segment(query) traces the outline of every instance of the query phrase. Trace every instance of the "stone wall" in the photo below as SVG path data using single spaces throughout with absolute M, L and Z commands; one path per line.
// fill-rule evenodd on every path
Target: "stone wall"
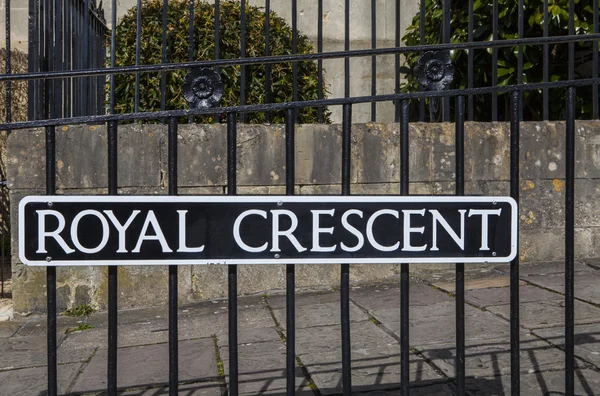
M 520 257 L 522 261 L 559 260 L 563 258 L 565 124 L 561 123 L 521 123 L 521 148 Z M 72 126 L 57 128 L 57 186 L 59 194 L 105 194 L 107 190 L 107 149 L 105 126 Z M 399 124 L 354 124 L 352 130 L 352 194 L 398 194 L 400 166 Z M 167 194 L 167 158 L 166 125 L 136 125 L 119 127 L 119 185 L 121 194 Z M 224 194 L 226 190 L 226 127 L 222 125 L 179 125 L 179 185 L 181 194 Z M 600 191 L 600 122 L 578 122 L 576 130 L 576 257 L 600 257 L 600 212 L 596 206 Z M 239 125 L 237 163 L 238 194 L 284 194 L 284 157 L 285 132 L 283 126 Z M 339 194 L 341 190 L 341 127 L 337 125 L 300 125 L 296 131 L 296 190 L 298 194 Z M 467 123 L 465 151 L 466 194 L 509 195 L 509 124 Z M 452 194 L 454 190 L 454 124 L 415 124 L 410 125 L 410 194 Z M 8 184 L 10 189 L 13 238 L 17 235 L 17 206 L 22 196 L 45 193 L 44 130 L 17 130 L 8 138 Z M 105 306 L 107 294 L 107 269 L 102 267 L 58 268 L 58 298 L 60 310 L 84 302 L 101 308 Z M 167 269 L 163 267 L 120 267 L 119 272 L 119 304 L 123 308 L 164 304 L 167 300 Z M 212 266 L 180 266 L 179 271 L 179 300 L 184 302 L 225 296 L 227 291 L 227 268 Z M 41 311 L 45 309 L 45 272 L 43 268 L 25 267 L 13 254 L 13 293 L 16 312 Z M 281 265 L 269 266 L 239 266 L 239 293 L 246 294 L 285 288 L 285 268 Z M 339 285 L 339 265 L 298 265 L 297 287 Z M 351 271 L 352 282 L 366 282 L 395 278 L 398 269 L 397 265 L 353 265 Z M 427 266 L 413 265 L 411 271 L 417 272 Z M 12 240 L 15 253 L 18 241 Z

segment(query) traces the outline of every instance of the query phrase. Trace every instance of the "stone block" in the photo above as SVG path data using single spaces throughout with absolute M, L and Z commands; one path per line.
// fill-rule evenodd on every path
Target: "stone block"
M 591 324 L 589 325 L 580 325 L 575 327 L 574 348 L 576 356 L 596 365 L 600 365 L 600 337 L 598 332 L 599 324 Z M 565 349 L 565 337 L 564 326 L 558 326 L 558 327 L 539 329 L 534 330 L 533 333 L 563 350 Z
M 118 349 L 118 373 L 117 386 L 122 389 L 164 384 L 168 383 L 168 372 L 165 368 L 165 364 L 168 360 L 168 344 L 159 344 Z M 215 351 L 213 342 L 211 338 L 202 340 L 185 341 L 179 342 L 179 380 L 184 381 L 216 380 L 218 376 Z M 88 393 L 106 390 L 106 372 L 107 350 L 100 350 L 93 357 L 79 377 L 73 387 L 72 392 Z
M 465 369 L 469 376 L 480 377 L 509 376 L 511 371 L 511 352 L 509 339 L 504 338 L 481 341 L 470 341 L 466 343 L 465 354 Z M 564 370 L 564 353 L 558 350 L 552 345 L 533 336 L 524 334 L 520 340 L 520 374 L 527 374 L 560 370 Z M 451 378 L 455 377 L 456 343 L 432 346 L 419 351 L 427 358 L 446 375 Z M 584 365 L 578 362 L 580 367 Z
M 465 300 L 470 303 L 482 309 L 498 305 L 505 305 L 510 303 L 510 287 L 499 287 L 501 288 L 468 290 L 465 295 Z M 560 301 L 564 300 L 564 296 L 550 292 L 541 288 L 533 286 L 522 286 L 520 281 L 519 292 L 519 302 L 522 303 L 546 301 Z
M 528 329 L 544 328 L 549 327 L 564 326 L 565 309 L 563 301 L 540 301 L 529 303 L 520 303 L 520 325 Z M 588 304 L 579 301 L 575 301 L 575 325 L 594 323 L 600 323 L 600 309 Z M 502 306 L 494 306 L 488 308 L 489 311 L 504 318 L 508 321 L 510 317 L 510 305 L 504 305 Z
M 2 392 L 8 395 L 39 395 L 46 394 L 48 387 L 47 372 L 48 370 L 46 366 L 39 366 L 37 367 L 27 368 L 16 370 L 0 371 L 0 380 L 2 384 Z M 71 385 L 78 375 L 83 365 L 82 363 L 72 363 L 58 366 L 58 393 L 62 395 L 67 393 Z
M 487 123 L 469 122 L 465 124 L 465 179 L 473 181 L 484 180 L 496 181 L 509 180 L 509 172 L 510 168 L 509 163 L 509 125 L 506 123 Z M 446 141 L 438 143 L 438 146 L 443 153 L 446 150 L 454 151 L 453 142 L 454 135 L 453 130 L 447 130 L 445 134 L 441 135 L 439 139 L 446 139 Z M 454 171 L 454 167 L 452 166 L 446 169 L 446 175 Z M 439 167 L 442 167 L 441 159 L 439 159 Z
M 295 132 L 296 154 L 295 158 L 296 176 L 296 182 L 301 185 L 306 184 L 332 184 L 341 182 L 341 157 L 342 131 L 340 125 L 298 125 Z M 356 169 L 354 166 L 351 170 L 351 181 L 356 181 Z M 353 153 L 352 158 L 356 158 L 356 145 L 353 145 Z
M 238 367 L 239 373 L 238 377 L 239 391 L 240 395 L 274 394 L 278 394 L 285 393 L 286 385 L 286 354 L 285 345 L 280 340 L 277 342 L 263 342 L 243 344 L 238 345 Z M 308 381 L 301 369 L 298 365 L 295 369 L 295 394 L 302 395 L 307 395 L 312 394 Z M 229 383 L 229 348 L 222 346 L 220 349 L 220 356 L 223 361 L 225 376 L 226 381 Z
M 296 308 L 296 329 L 307 327 L 335 325 L 340 323 L 340 304 L 336 302 L 334 303 L 326 303 L 300 306 Z M 363 321 L 368 320 L 368 316 L 362 311 L 354 305 L 350 305 L 350 321 Z M 286 322 L 286 309 L 275 309 L 273 312 L 275 318 L 279 324 L 283 326 Z
M 6 340 L 0 349 L 0 369 L 10 369 L 47 365 L 47 353 L 39 353 L 46 350 L 47 336 L 22 336 L 20 337 L 13 337 Z M 81 348 L 76 351 L 70 351 L 67 353 L 58 352 L 58 364 L 67 363 L 84 362 L 92 356 L 94 349 L 87 349 Z

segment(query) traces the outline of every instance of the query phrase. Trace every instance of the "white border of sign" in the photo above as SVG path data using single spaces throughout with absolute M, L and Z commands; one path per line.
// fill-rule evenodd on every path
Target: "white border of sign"
M 343 196 L 278 196 L 272 195 L 250 196 L 224 196 L 220 195 L 208 196 L 97 196 L 55 196 L 29 196 L 22 199 L 19 204 L 19 241 L 24 240 L 24 209 L 26 204 L 33 202 L 117 203 L 121 202 L 132 203 L 136 202 L 143 203 L 165 202 L 176 203 L 274 203 L 282 202 L 305 203 L 315 202 L 324 203 L 332 202 L 347 203 L 356 202 L 360 203 L 387 202 L 399 203 L 404 202 L 490 202 L 506 202 L 510 204 L 512 210 L 511 229 L 511 254 L 507 257 L 454 257 L 446 258 L 442 257 L 430 258 L 383 258 L 353 259 L 344 258 L 328 259 L 243 259 L 221 260 L 185 259 L 141 260 L 105 260 L 91 261 L 87 264 L 78 264 L 71 261 L 53 260 L 51 266 L 105 266 L 118 265 L 122 266 L 137 265 L 217 265 L 240 264 L 378 264 L 451 263 L 506 263 L 511 261 L 517 256 L 518 228 L 518 209 L 516 201 L 510 197 L 454 196 L 367 196 L 363 195 Z M 31 266 L 49 266 L 47 261 L 30 261 L 25 258 L 24 245 L 19 242 L 19 259 L 25 264 Z

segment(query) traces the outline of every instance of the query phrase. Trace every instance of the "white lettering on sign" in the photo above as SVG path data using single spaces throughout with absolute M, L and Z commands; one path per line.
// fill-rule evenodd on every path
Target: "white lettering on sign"
M 162 252 L 172 252 L 165 239 L 164 235 L 153 210 L 149 210 L 146 219 L 144 223 L 137 243 L 135 247 L 132 252 L 135 253 L 139 253 L 143 242 L 148 241 L 157 240 L 161 244 Z M 156 234 L 152 235 L 148 235 L 146 234 L 150 225 L 151 224 Z
M 111 221 L 117 230 L 119 235 L 119 247 L 116 253 L 127 253 L 126 246 L 126 231 L 134 220 L 136 216 L 140 213 L 140 210 L 134 210 L 124 225 L 121 224 L 114 214 L 112 210 L 105 210 L 104 212 L 108 217 Z
M 71 225 L 71 239 L 76 248 L 82 252 L 90 254 L 96 253 L 102 250 L 108 241 L 109 235 L 109 225 L 107 221 L 101 213 L 95 210 L 84 210 L 76 215 Z M 79 222 L 83 217 L 89 215 L 97 217 L 100 221 L 102 226 L 102 233 L 101 242 L 94 248 L 87 248 L 82 245 L 79 240 L 78 231 Z
M 268 242 L 265 242 L 262 246 L 258 247 L 253 247 L 246 244 L 242 239 L 240 232 L 240 227 L 242 222 L 247 216 L 252 215 L 257 215 L 261 216 L 265 219 L 267 219 L 267 212 L 262 210 L 249 210 L 245 211 L 237 217 L 234 223 L 233 233 L 235 242 L 244 250 L 248 252 L 261 252 L 265 251 L 268 247 Z
M 438 209 L 416 209 L 396 210 L 388 208 L 380 209 L 367 216 L 362 209 L 349 209 L 336 213 L 336 209 L 307 209 L 299 214 L 287 209 L 266 210 L 250 209 L 230 217 L 232 223 L 231 234 L 221 231 L 217 238 L 233 238 L 232 245 L 248 253 L 281 252 L 281 240 L 285 237 L 299 254 L 308 250 L 303 244 L 311 244 L 310 252 L 358 252 L 365 247 L 365 242 L 378 252 L 407 251 L 411 252 L 440 251 L 440 245 L 456 250 L 453 244 L 465 252 L 466 230 L 475 228 L 475 232 L 480 232 L 481 240 L 477 247 L 479 251 L 490 251 L 490 216 L 501 216 L 502 209 L 455 209 L 442 215 Z M 160 212 L 161 223 L 152 209 L 144 213 L 138 209 L 133 210 L 119 219 L 112 210 L 85 209 L 72 214 L 68 223 L 65 215 L 56 210 L 35 210 L 37 217 L 37 253 L 46 255 L 49 241 L 53 240 L 67 255 L 76 252 L 94 254 L 110 248 L 118 254 L 140 253 L 147 242 L 155 241 L 160 245 L 162 253 L 173 253 L 172 246 L 178 246 L 176 253 L 201 253 L 205 251 L 205 236 L 199 238 L 197 217 L 192 224 L 188 224 L 189 210 L 175 210 L 177 222 Z M 421 239 L 432 243 L 419 245 L 410 238 L 416 238 L 415 234 L 423 235 Z M 178 235 L 167 239 L 164 232 L 177 230 Z M 90 236 L 82 240 L 82 232 L 91 233 L 94 242 L 90 242 Z M 324 235 L 331 235 L 334 243 L 326 243 Z M 268 235 L 268 224 L 272 226 L 270 241 Z M 134 241 L 136 246 L 131 250 L 127 249 Z M 322 227 L 324 222 L 331 226 Z M 196 241 L 190 243 L 188 237 Z M 256 215 L 265 220 L 256 219 Z M 267 230 L 261 234 L 264 226 Z
M 410 233 L 418 233 L 423 234 L 425 230 L 425 227 L 411 227 L 411 215 L 418 215 L 425 216 L 425 209 L 421 210 L 403 210 L 404 219 L 403 238 L 403 251 L 423 251 L 427 249 L 427 244 L 422 246 L 411 246 L 410 239 Z
M 204 249 L 204 245 L 197 247 L 187 247 L 186 240 L 186 215 L 188 212 L 188 210 L 178 210 L 179 220 L 179 245 L 178 252 L 188 252 L 192 253 L 197 252 L 202 252 Z
M 392 251 L 397 250 L 399 246 L 399 242 L 391 246 L 384 246 L 378 243 L 375 239 L 373 232 L 373 226 L 376 219 L 380 216 L 385 214 L 394 216 L 395 218 L 399 218 L 399 214 L 398 211 L 386 209 L 382 209 L 374 213 L 369 219 L 367 223 L 366 230 L 367 238 L 370 244 L 376 249 L 380 251 Z
M 469 211 L 468 217 L 480 215 L 482 216 L 481 223 L 481 244 L 480 251 L 485 251 L 490 250 L 488 244 L 488 216 L 493 215 L 500 216 L 501 212 L 501 209 L 491 210 L 479 210 L 473 209 Z
M 461 209 L 457 211 L 461 214 L 460 238 L 456 233 L 451 227 L 448 223 L 441 215 L 438 210 L 429 210 L 433 217 L 432 234 L 432 246 L 430 250 L 434 251 L 438 251 L 439 249 L 437 246 L 437 223 L 439 222 L 445 230 L 462 250 L 464 250 L 464 242 L 465 216 L 466 210 Z
M 302 246 L 297 239 L 293 234 L 298 225 L 298 219 L 296 215 L 291 211 L 287 210 L 270 210 L 273 215 L 272 230 L 272 245 L 271 252 L 280 252 L 279 241 L 280 237 L 284 236 L 288 238 L 298 252 L 303 252 L 308 250 Z M 288 230 L 282 231 L 279 228 L 279 217 L 282 215 L 287 215 L 291 220 L 291 225 Z
M 348 222 L 348 217 L 351 215 L 358 215 L 362 220 L 363 216 L 363 211 L 352 209 L 347 211 L 343 214 L 341 219 L 342 225 L 345 229 L 349 231 L 358 239 L 358 243 L 353 247 L 349 247 L 342 242 L 340 243 L 342 250 L 349 252 L 354 252 L 359 250 L 363 247 L 364 243 L 364 237 L 360 231 Z
M 75 250 L 69 247 L 60 234 L 65 227 L 66 223 L 64 216 L 60 212 L 53 210 L 37 210 L 38 218 L 38 246 L 37 253 L 47 253 L 45 242 L 48 237 L 54 238 L 55 240 L 67 254 L 75 252 Z M 46 223 L 45 217 L 51 215 L 57 218 L 58 222 L 58 227 L 53 231 L 47 233 L 45 227 Z
M 323 214 L 326 215 L 333 216 L 335 212 L 335 208 L 330 210 L 311 210 L 313 222 L 312 237 L 312 247 L 311 251 L 324 252 L 331 252 L 336 250 L 336 245 L 331 246 L 327 247 L 321 247 L 319 241 L 319 234 L 324 233 L 333 234 L 334 230 L 334 227 L 326 228 L 320 228 L 320 223 L 319 216 Z

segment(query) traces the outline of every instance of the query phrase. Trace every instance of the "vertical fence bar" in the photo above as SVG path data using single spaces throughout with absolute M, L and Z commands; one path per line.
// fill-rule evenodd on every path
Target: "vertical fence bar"
M 510 265 L 510 306 L 511 372 L 511 396 L 520 396 L 520 342 L 519 325 L 520 321 L 519 314 L 519 255 L 517 255 Z M 512 114 L 510 128 L 510 192 L 511 196 L 518 204 L 519 200 L 519 152 L 521 108 L 521 93 L 513 90 L 511 100 Z
M 401 277 L 400 316 L 401 368 L 401 396 L 409 396 L 410 392 L 409 373 L 410 373 L 409 360 L 410 345 L 409 344 L 409 264 L 401 264 Z M 400 148 L 401 146 L 400 159 L 400 191 L 401 195 L 405 196 L 409 195 L 409 101 L 404 99 L 401 103 Z
M 117 357 L 118 335 L 118 266 L 109 266 L 108 271 L 108 348 L 107 371 L 107 392 L 109 396 L 113 396 L 117 394 Z M 109 195 L 117 195 L 117 122 L 111 120 L 108 124 L 108 191 Z
M 65 70 L 71 70 L 71 55 L 72 43 L 71 20 L 72 6 L 70 1 L 66 1 L 64 7 L 65 11 L 64 18 L 64 51 L 63 49 Z M 72 101 L 71 96 L 71 80 L 73 79 L 69 77 L 64 80 L 64 98 L 63 105 L 65 117 L 71 117 L 71 105 Z
M 63 15 L 62 8 L 63 0 L 55 0 L 54 9 L 54 55 L 52 59 L 53 63 L 53 71 L 57 71 L 62 70 L 62 63 L 63 49 L 62 45 L 63 37 L 63 30 L 62 21 Z M 52 82 L 54 86 L 54 97 L 52 97 L 54 109 L 54 117 L 59 118 L 63 116 L 62 101 L 62 79 L 53 79 Z
M 401 0 L 396 0 L 395 5 L 395 46 L 400 48 L 401 42 L 401 28 L 400 24 L 401 12 Z M 400 104 L 397 100 L 394 102 L 395 108 L 395 122 L 400 122 Z M 399 94 L 400 92 L 400 78 L 399 73 L 395 73 L 395 88 L 394 93 Z M 400 66 L 400 54 L 396 52 L 395 57 L 395 66 L 394 70 L 399 70 Z M 422 0 L 423 2 L 426 0 Z
M 420 45 L 425 45 L 426 43 L 426 0 L 420 0 L 420 21 L 419 25 L 420 37 Z M 419 99 L 419 120 L 423 123 L 425 120 L 425 109 L 426 99 Z
M 238 396 L 238 356 L 237 311 L 237 265 L 228 265 L 228 315 L 229 337 L 228 341 L 229 351 L 229 396 Z M 227 191 L 228 195 L 236 195 L 236 161 L 237 155 L 236 150 L 237 132 L 236 113 L 227 113 L 227 120 Z
M 36 0 L 29 0 L 28 3 L 28 73 L 32 73 L 36 71 L 36 58 L 37 60 L 36 52 L 38 45 L 36 30 L 38 23 L 36 15 L 37 13 Z M 28 120 L 34 120 L 37 105 L 36 90 L 36 80 L 28 80 L 28 100 L 29 104 L 28 111 Z M 10 120 L 6 121 L 10 123 Z
M 450 43 L 451 31 L 451 9 L 450 0 L 443 0 L 443 34 L 442 43 Z M 445 122 L 450 121 L 450 98 L 443 98 L 442 103 L 443 115 L 441 119 Z
M 82 27 L 83 31 L 82 50 L 82 69 L 89 69 L 89 21 L 90 7 L 89 0 L 84 0 L 83 4 L 82 13 Z M 89 81 L 90 77 L 83 77 L 82 80 L 83 89 L 81 94 L 83 103 L 82 106 L 83 115 L 90 115 L 89 106 L 88 93 L 89 85 Z
M 465 395 L 465 312 L 464 289 L 464 263 L 456 263 L 456 270 L 456 357 L 455 368 L 457 387 L 457 395 Z M 455 146 L 455 150 L 456 162 L 455 166 L 456 176 L 456 195 L 460 196 L 464 195 L 464 124 L 465 120 L 464 109 L 464 96 L 458 96 L 456 101 Z
M 47 330 L 48 394 L 50 396 L 55 396 L 58 394 L 57 389 L 57 339 L 56 318 L 57 314 L 56 309 L 56 266 L 47 267 L 46 278 L 47 276 Z M 55 126 L 46 127 L 46 195 L 54 195 L 56 191 L 55 184 Z
M 574 87 L 568 87 L 567 92 L 566 150 L 565 162 L 566 166 L 565 213 L 565 349 L 566 355 L 565 372 L 565 394 L 574 394 L 574 370 L 575 366 L 574 355 L 574 254 L 575 247 L 574 242 L 574 213 L 575 153 L 575 129 L 576 91 Z M 575 42 L 568 42 L 568 68 L 569 80 L 575 80 Z M 575 9 L 575 0 L 569 0 L 569 35 L 575 35 L 574 17 Z
M 471 47 L 468 51 L 468 69 L 467 73 L 468 77 L 468 88 L 470 89 L 474 87 L 474 49 Z M 474 29 L 474 0 L 469 0 L 469 5 L 468 38 L 468 42 L 471 43 L 474 41 L 473 33 Z M 474 118 L 474 99 L 473 95 L 469 95 L 467 107 L 468 107 L 467 114 L 467 119 L 472 122 Z
M 137 0 L 136 13 L 136 42 L 135 47 L 136 51 L 135 56 L 135 65 L 138 66 L 140 65 L 141 50 L 141 18 L 142 0 Z M 135 78 L 134 106 L 134 112 L 137 113 L 139 112 L 140 97 L 140 73 L 136 71 Z
M 162 11 L 162 33 L 161 56 L 161 61 L 164 65 L 167 61 L 167 44 L 168 12 L 168 0 L 163 0 Z M 166 110 L 166 98 L 167 94 L 166 89 L 166 72 L 162 71 L 161 74 L 161 111 Z
M 240 38 L 240 58 L 246 58 L 246 0 L 240 0 L 241 21 L 240 25 L 241 29 Z M 240 105 L 246 105 L 246 69 L 245 65 L 240 65 Z M 246 113 L 240 113 L 240 122 L 246 122 Z
M 5 32 L 6 40 L 5 71 L 7 75 L 11 74 L 11 21 L 10 4 L 10 0 L 5 0 Z M 9 123 L 11 122 L 11 109 L 12 105 L 11 100 L 11 89 L 12 81 L 9 80 L 5 82 L 6 90 L 5 88 L 6 100 L 6 122 Z M 3 274 L 3 268 L 2 271 Z
M 323 52 L 323 0 L 318 0 L 318 10 L 317 33 L 317 51 L 319 54 Z M 323 99 L 323 63 L 320 58 L 317 62 L 318 76 L 317 81 L 318 99 Z M 324 123 L 324 115 L 323 108 L 319 107 L 317 111 L 318 123 Z
M 574 170 L 575 166 L 575 98 L 576 92 L 574 87 L 567 88 L 567 110 L 566 133 L 566 178 L 565 201 L 565 350 L 566 354 L 565 373 L 565 395 L 574 395 L 574 370 L 575 366 L 574 355 L 574 254 L 575 247 L 574 240 L 574 190 L 575 174 Z
M 117 376 L 118 316 L 118 266 L 109 266 L 108 271 L 108 348 L 107 371 L 107 392 L 109 396 L 115 396 L 117 392 Z M 110 121 L 107 126 L 108 130 L 108 195 L 117 195 L 118 182 L 117 161 L 117 121 Z M 114 69 L 116 61 L 116 37 L 117 15 L 117 4 L 116 0 L 112 0 L 112 21 L 110 57 L 110 64 Z M 110 82 L 110 86 L 109 109 L 111 114 L 115 114 L 115 75 L 111 73 Z
M 270 56 L 270 15 L 271 11 L 270 0 L 266 0 L 265 3 L 265 56 Z M 270 63 L 265 63 L 265 103 L 272 103 L 272 90 L 271 71 L 271 67 Z M 265 120 L 268 124 L 272 121 L 271 113 L 266 111 L 265 116 Z
M 494 43 L 498 38 L 498 28 L 499 20 L 498 14 L 499 10 L 498 5 L 498 0 L 493 0 L 492 23 L 492 39 Z M 492 51 L 492 68 L 491 85 L 495 88 L 498 84 L 498 70 L 497 66 L 498 60 L 498 48 L 493 46 Z M 498 121 L 498 94 L 493 91 L 491 104 L 492 108 L 492 121 Z
M 178 396 L 178 319 L 177 315 L 178 299 L 178 265 L 169 265 L 168 269 L 169 271 L 169 396 Z M 177 144 L 178 126 L 176 117 L 169 117 L 168 126 L 168 194 L 174 196 L 178 194 L 178 173 L 177 161 L 178 157 Z
M 523 0 L 518 0 L 518 39 L 524 39 L 524 5 Z M 518 84 L 522 84 L 524 80 L 523 77 L 523 67 L 524 49 L 523 45 L 518 45 L 518 55 L 517 74 L 518 72 L 517 80 Z M 523 109 L 521 106 L 519 109 L 519 120 L 523 120 Z M 523 94 L 523 91 L 517 91 L 522 98 Z
M 350 0 L 345 0 L 344 17 L 344 49 L 347 53 L 350 49 Z M 344 59 L 344 97 L 346 98 L 350 97 L 350 59 L 347 55 Z
M 215 20 L 214 25 L 215 33 L 215 42 L 214 59 L 219 61 L 220 57 L 220 0 L 215 0 L 214 8 L 215 14 Z M 213 120 L 214 123 L 220 123 L 220 118 L 219 114 L 215 114 Z M 219 70 L 217 67 L 216 69 L 218 72 Z
M 296 365 L 295 358 L 295 266 L 287 263 L 286 268 L 286 349 L 287 396 L 291 396 L 295 395 L 295 369 Z M 286 195 L 294 195 L 295 181 L 295 126 L 294 122 L 296 115 L 293 109 L 286 110 Z
M 543 82 L 549 82 L 549 44 L 544 42 L 543 47 Z M 549 0 L 544 0 L 543 9 L 543 18 L 544 22 L 543 31 L 543 37 L 545 38 L 549 37 Z M 542 107 L 543 117 L 544 120 L 549 120 L 549 88 L 543 88 L 543 103 Z
M 190 0 L 189 7 L 189 19 L 188 42 L 188 59 L 190 62 L 194 60 L 195 47 L 194 32 L 194 22 L 195 4 L 195 0 Z M 194 117 L 190 116 L 188 118 L 188 123 L 192 123 Z
M 292 25 L 292 54 L 296 55 L 298 51 L 297 40 L 298 35 L 297 24 L 297 0 L 292 0 L 292 17 L 291 21 Z M 298 63 L 293 61 L 292 66 L 292 77 L 293 95 L 292 99 L 294 102 L 298 101 Z M 297 122 L 299 110 L 293 108 L 295 120 Z
M 371 0 L 371 48 L 373 49 L 377 48 L 377 15 L 376 0 Z M 374 96 L 377 94 L 377 82 L 376 78 L 377 70 L 377 57 L 372 55 L 371 62 L 371 95 Z M 371 122 L 376 122 L 376 103 L 374 100 L 371 104 Z
M 351 369 L 351 349 L 350 326 L 349 273 L 349 264 L 341 264 L 341 279 L 340 296 L 341 318 L 342 363 L 342 374 L 343 396 L 349 396 L 352 394 Z M 343 109 L 342 140 L 342 195 L 350 195 L 351 150 L 351 129 L 352 109 L 350 104 L 344 104 Z
M 598 119 L 599 117 L 598 90 L 598 86 L 597 82 L 592 84 L 593 94 L 593 119 Z M 598 70 L 598 40 L 594 40 L 592 44 L 593 44 L 593 78 L 598 78 L 599 73 Z M 599 32 L 598 23 L 598 0 L 593 0 L 593 33 L 596 34 Z
M 58 394 L 57 355 L 57 334 L 56 321 L 57 317 L 56 282 L 56 267 L 47 267 L 46 273 L 47 289 L 47 342 L 48 396 L 55 396 Z M 56 192 L 56 187 L 55 126 L 46 127 L 46 195 L 54 195 Z M 52 4 L 53 0 L 44 0 L 45 6 L 43 15 L 45 32 L 44 39 L 45 43 L 44 54 L 45 59 L 44 66 L 44 70 L 49 70 L 50 66 L 49 60 L 54 58 L 53 47 L 53 34 L 52 13 L 53 9 Z M 54 110 L 53 101 L 54 97 L 53 84 L 49 79 L 44 79 L 44 116 L 49 119 L 54 117 Z

